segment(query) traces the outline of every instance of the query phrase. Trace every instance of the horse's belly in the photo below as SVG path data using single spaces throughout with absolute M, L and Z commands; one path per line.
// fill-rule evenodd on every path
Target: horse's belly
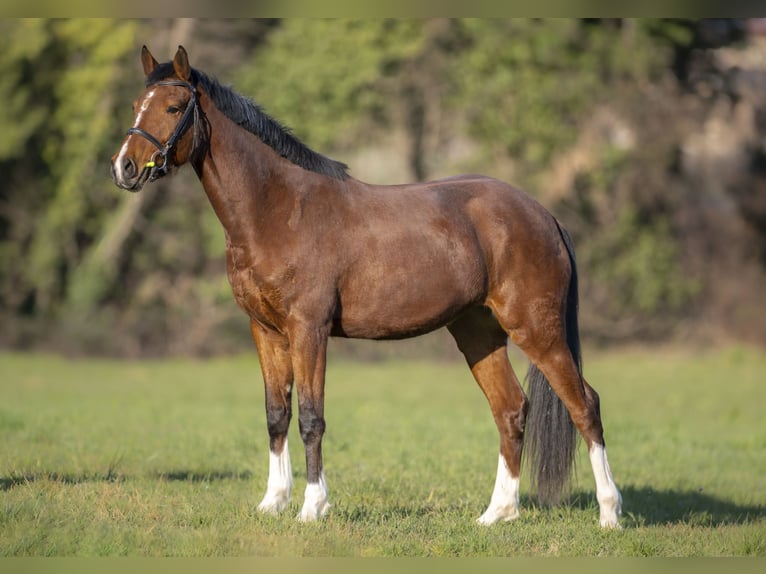
M 353 338 L 384 339 L 404 338 L 424 334 L 447 324 L 468 307 L 482 301 L 486 295 L 486 271 L 480 263 L 482 259 L 450 254 L 426 258 L 415 257 L 416 253 L 403 251 L 398 258 L 386 258 L 373 262 L 347 282 L 340 294 L 340 299 L 333 326 L 333 335 Z
M 456 317 L 467 305 L 448 309 L 444 312 L 426 317 L 402 317 L 393 310 L 386 315 L 344 316 L 335 319 L 331 333 L 332 336 L 348 338 L 381 340 L 388 339 L 401 339 L 413 337 L 425 334 L 435 330 L 447 324 Z

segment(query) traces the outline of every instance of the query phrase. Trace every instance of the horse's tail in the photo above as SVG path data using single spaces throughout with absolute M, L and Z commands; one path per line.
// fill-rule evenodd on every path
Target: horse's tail
M 559 503 L 568 486 L 574 466 L 577 432 L 568 411 L 543 374 L 534 364 L 530 363 L 526 378 L 528 386 L 529 408 L 526 420 L 524 454 L 528 462 L 532 485 L 537 491 L 538 502 L 542 505 L 555 505 Z M 559 225 L 559 229 L 569 255 L 571 267 L 571 276 L 568 290 L 565 322 L 567 342 L 580 374 L 582 374 L 582 364 L 578 324 L 578 282 L 574 248 L 571 237 L 565 229 Z

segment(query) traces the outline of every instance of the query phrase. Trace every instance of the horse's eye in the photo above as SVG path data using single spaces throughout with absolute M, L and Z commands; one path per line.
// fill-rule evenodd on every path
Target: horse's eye
M 176 114 L 180 112 L 181 110 L 179 107 L 175 106 L 169 106 L 166 111 L 170 114 Z

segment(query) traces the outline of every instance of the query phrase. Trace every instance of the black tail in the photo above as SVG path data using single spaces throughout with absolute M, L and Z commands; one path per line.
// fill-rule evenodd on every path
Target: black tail
M 577 432 L 567 409 L 551 387 L 547 379 L 537 367 L 530 363 L 526 378 L 528 386 L 529 408 L 526 419 L 524 453 L 529 465 L 532 487 L 537 490 L 538 501 L 542 505 L 555 505 L 559 503 L 567 488 L 573 471 L 577 436 Z M 578 280 L 573 243 L 568 233 L 559 225 L 560 231 L 568 252 L 572 269 L 567 298 L 566 317 L 566 330 L 567 342 L 580 373 L 582 374 L 582 363 L 578 323 Z

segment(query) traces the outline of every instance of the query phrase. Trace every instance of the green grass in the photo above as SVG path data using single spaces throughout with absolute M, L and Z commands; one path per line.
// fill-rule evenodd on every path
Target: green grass
M 530 501 L 526 477 L 522 482 L 522 516 L 516 521 L 483 529 L 474 523 L 489 501 L 495 477 L 498 441 L 486 401 L 461 363 L 391 362 L 361 364 L 332 359 L 328 373 L 324 458 L 332 506 L 329 516 L 317 524 L 300 524 L 296 519 L 305 485 L 303 454 L 295 420 L 289 437 L 296 484 L 293 501 L 286 515 L 263 516 L 254 511 L 266 486 L 268 460 L 262 385 L 256 357 L 136 362 L 66 360 L 40 355 L 0 355 L 0 556 L 676 556 L 765 556 L 766 548 L 766 353 L 740 348 L 710 353 L 633 351 L 603 354 L 586 353 L 585 375 L 601 395 L 610 463 L 624 499 L 623 531 L 601 531 L 588 457 L 581 446 L 571 504 L 543 510 Z M 521 375 L 526 364 L 516 360 Z

